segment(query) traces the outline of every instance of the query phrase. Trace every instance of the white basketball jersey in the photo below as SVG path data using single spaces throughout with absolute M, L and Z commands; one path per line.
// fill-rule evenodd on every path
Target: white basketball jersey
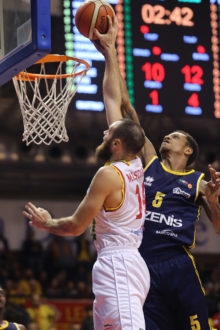
M 116 246 L 125 247 L 132 247 L 139 248 L 142 239 L 144 219 L 146 211 L 144 189 L 144 174 L 141 159 L 137 158 L 128 162 L 122 161 L 118 162 L 114 162 L 109 165 L 116 170 L 122 181 L 122 200 L 120 204 L 117 208 L 107 209 L 102 208 L 93 223 L 92 230 L 95 245 L 98 252 L 103 248 Z

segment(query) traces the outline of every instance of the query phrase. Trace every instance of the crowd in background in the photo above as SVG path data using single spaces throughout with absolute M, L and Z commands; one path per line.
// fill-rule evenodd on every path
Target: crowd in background
M 19 251 L 11 251 L 6 237 L 1 232 L 0 237 L 0 283 L 5 290 L 7 298 L 7 305 L 5 319 L 27 325 L 29 330 L 55 330 L 54 324 L 56 319 L 53 308 L 43 303 L 42 298 L 55 299 L 53 298 L 66 299 L 88 299 L 93 300 L 91 274 L 92 268 L 96 254 L 95 249 L 90 237 L 87 232 L 79 237 L 68 239 L 62 237 L 49 234 L 46 244 L 35 238 L 35 231 L 31 227 L 27 227 L 27 236 Z M 85 329 L 93 329 L 93 327 L 83 327 L 73 324 L 70 330 Z M 87 324 L 91 317 L 91 307 L 89 306 L 87 318 Z M 46 323 L 42 326 L 41 322 Z
M 26 238 L 22 243 L 19 251 L 11 251 L 7 239 L 2 232 L 0 235 L 0 284 L 4 287 L 8 300 L 6 312 L 6 317 L 11 318 L 15 315 L 22 320 L 16 320 L 28 324 L 28 330 L 56 330 L 54 324 L 56 316 L 51 308 L 41 302 L 42 297 L 52 299 L 56 298 L 63 299 L 93 299 L 91 275 L 92 268 L 96 255 L 95 249 L 89 233 L 87 232 L 78 237 L 70 238 L 66 238 L 49 234 L 46 244 L 35 238 L 35 233 L 34 229 L 28 226 Z M 214 323 L 216 329 L 220 329 L 220 263 L 207 264 L 201 261 L 197 264 L 206 293 L 210 322 Z M 36 305 L 40 307 L 42 313 L 47 315 L 48 319 L 48 323 L 45 328 L 40 327 L 34 324 L 40 322 L 39 315 L 35 315 Z M 90 308 L 86 317 L 88 324 L 90 321 L 90 327 L 84 328 L 80 324 L 73 325 L 70 330 L 85 329 L 93 329 L 91 323 L 92 313 Z M 28 309 L 25 303 L 29 299 L 30 303 Z
M 96 160 L 94 156 L 94 151 L 96 147 L 100 142 L 102 138 L 99 138 L 97 142 L 93 142 L 92 146 L 88 146 L 88 141 L 84 142 L 82 141 L 80 145 L 77 145 L 73 148 L 67 148 L 67 146 L 61 146 L 57 145 L 46 148 L 41 146 L 31 145 L 27 147 L 23 142 L 20 146 L 11 144 L 7 145 L 6 143 L 0 142 L 0 163 L 9 162 L 20 162 L 21 164 L 27 162 L 43 163 L 72 164 L 95 164 Z M 220 170 L 220 158 L 218 148 L 218 143 L 216 143 L 216 146 L 212 144 L 212 148 L 200 144 L 200 153 L 196 163 L 192 165 L 197 169 L 203 172 L 208 172 L 207 166 L 210 162 L 216 170 Z M 155 144 L 159 148 L 161 140 L 157 140 Z

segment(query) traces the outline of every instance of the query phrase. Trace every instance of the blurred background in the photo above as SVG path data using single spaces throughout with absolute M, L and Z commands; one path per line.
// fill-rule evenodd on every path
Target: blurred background
M 91 289 L 91 270 L 96 254 L 89 231 L 77 238 L 63 238 L 49 235 L 29 227 L 21 212 L 26 202 L 31 201 L 42 207 L 46 208 L 56 217 L 70 215 L 74 211 L 87 190 L 91 180 L 98 167 L 95 161 L 94 153 L 96 146 L 102 142 L 103 132 L 107 127 L 102 95 L 102 81 L 104 70 L 104 58 L 97 52 L 90 41 L 79 34 L 74 23 L 75 11 L 83 1 L 51 0 L 52 48 L 51 53 L 78 57 L 87 61 L 91 65 L 91 69 L 82 81 L 76 94 L 69 107 L 66 118 L 66 127 L 70 142 L 48 145 L 27 145 L 22 141 L 23 127 L 23 120 L 18 99 L 11 80 L 0 87 L 0 267 L 0 283 L 5 287 L 8 298 L 8 318 L 27 324 L 29 329 L 51 330 L 56 329 L 93 329 L 91 323 L 91 308 L 93 297 Z M 158 150 L 162 139 L 165 135 L 177 129 L 184 130 L 192 134 L 199 144 L 200 155 L 193 167 L 205 173 L 206 180 L 210 180 L 207 165 L 211 164 L 220 172 L 220 113 L 219 50 L 219 18 L 220 4 L 216 1 L 184 1 L 184 5 L 193 13 L 192 19 L 186 22 L 183 18 L 179 21 L 172 14 L 175 6 L 183 7 L 182 1 L 174 1 L 175 5 L 167 1 L 153 1 L 113 0 L 108 2 L 114 7 L 119 23 L 119 35 L 117 42 L 118 58 L 121 72 L 126 79 L 131 100 L 137 111 L 146 134 Z M 210 322 L 214 323 L 216 328 L 220 330 L 220 237 L 215 234 L 210 223 L 202 210 L 201 218 L 197 225 L 197 244 L 193 252 L 207 294 Z M 158 23 L 155 3 L 166 9 L 162 22 Z M 66 65 L 66 73 L 71 69 L 71 65 Z M 90 328 L 82 325 L 85 319 L 84 323 L 90 324 Z

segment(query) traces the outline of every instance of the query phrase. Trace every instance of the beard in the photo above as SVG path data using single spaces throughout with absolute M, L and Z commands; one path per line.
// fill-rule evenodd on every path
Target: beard
M 110 145 L 111 147 L 111 140 L 110 140 L 106 142 L 104 140 L 103 143 L 96 148 L 96 152 L 95 154 L 98 161 L 106 162 L 109 161 L 112 155 L 111 149 Z

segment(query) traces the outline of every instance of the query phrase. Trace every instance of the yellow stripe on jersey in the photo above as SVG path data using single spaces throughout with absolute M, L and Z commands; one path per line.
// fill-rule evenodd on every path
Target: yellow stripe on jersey
M 125 160 L 121 160 L 121 162 L 129 166 L 131 165 L 131 163 Z
M 191 246 L 188 247 L 191 249 L 193 249 L 195 246 L 196 230 L 195 228 L 194 230 L 194 235 L 193 242 Z
M 204 173 L 203 172 L 197 182 L 197 186 L 195 200 L 196 201 L 198 197 L 199 193 L 199 186 L 201 181 L 204 177 Z
M 193 249 L 195 246 L 196 230 L 195 228 L 194 230 L 194 237 L 193 242 L 191 246 L 188 247 L 191 249 Z M 199 220 L 200 215 L 201 207 L 198 207 L 198 212 L 196 222 L 200 221 Z
M 168 172 L 172 174 L 179 175 L 187 175 L 192 173 L 196 171 L 193 169 L 186 172 L 179 172 L 173 171 L 167 168 L 166 167 L 161 161 L 161 164 L 163 168 L 166 172 Z
M 144 168 L 144 171 L 148 168 L 155 159 L 159 157 L 156 156 L 153 156 L 153 157 L 147 164 Z
M 116 170 L 119 175 L 122 182 L 122 199 L 120 203 L 117 207 L 109 208 L 105 208 L 104 206 L 105 211 L 114 211 L 119 209 L 123 203 L 124 202 L 125 190 L 125 183 L 124 178 L 121 172 L 118 168 L 113 165 L 109 165 Z
M 192 255 L 188 249 L 184 246 L 183 247 L 184 249 L 190 258 L 193 264 L 195 271 L 195 272 L 197 276 L 202 290 L 205 296 L 205 293 L 206 295 L 205 290 L 202 284 L 198 271 L 196 266 L 195 261 Z
M 3 321 L 4 323 L 4 325 L 0 326 L 0 330 L 7 329 L 9 325 L 9 322 L 5 320 Z M 20 328 L 18 324 L 17 323 L 13 323 L 16 327 L 18 330 L 20 330 Z
M 129 166 L 131 165 L 131 163 L 125 160 L 122 160 L 118 161 L 106 162 L 104 166 L 108 166 L 114 164 L 112 163 L 120 162 L 124 163 Z

